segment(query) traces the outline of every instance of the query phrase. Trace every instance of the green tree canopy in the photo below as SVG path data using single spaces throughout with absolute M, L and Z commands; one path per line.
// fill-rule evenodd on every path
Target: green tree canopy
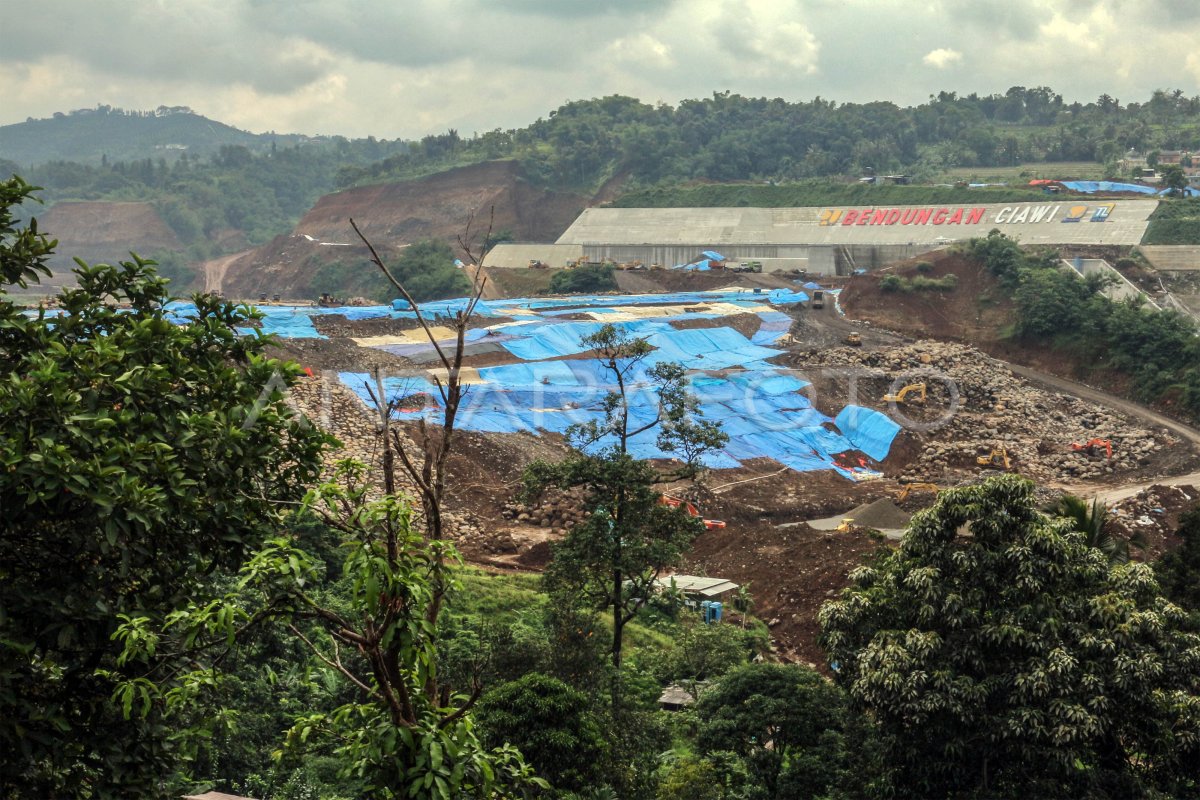
M 618 285 L 616 281 L 614 268 L 610 265 L 592 264 L 558 272 L 552 276 L 549 285 L 549 292 L 557 294 L 584 293 L 594 293 L 618 290 Z
M 1050 520 L 1035 509 L 1032 484 L 1015 476 L 999 476 L 977 486 L 943 492 L 935 506 L 915 517 L 898 550 L 852 573 L 852 587 L 820 611 L 824 643 L 843 687 L 879 723 L 893 792 L 898 796 L 925 797 L 977 793 L 988 796 L 1135 797 L 1153 790 L 1194 792 L 1200 743 L 1200 637 L 1182 630 L 1185 612 L 1162 597 L 1149 566 L 1135 563 L 1114 566 L 1065 520 Z
M 413 298 L 419 302 L 436 299 L 462 296 L 470 291 L 470 282 L 460 269 L 455 267 L 453 253 L 449 245 L 439 240 L 421 240 L 404 249 L 400 257 L 390 264 L 393 274 L 409 291 Z
M 592 715 L 590 697 L 552 677 L 534 671 L 514 681 L 497 686 L 482 697 L 475 711 L 484 742 L 493 747 L 510 744 L 519 749 L 526 761 L 556 789 L 579 791 L 604 782 L 603 761 L 605 751 L 600 722 Z
M 134 619 L 162 620 L 189 603 L 203 603 L 214 577 L 239 564 L 277 521 L 277 501 L 299 499 L 318 471 L 325 436 L 298 418 L 284 401 L 283 390 L 299 375 L 299 367 L 264 357 L 269 340 L 235 331 L 250 319 L 249 311 L 201 295 L 194 318 L 176 321 L 168 315 L 166 282 L 143 260 L 77 269 L 78 288 L 61 292 L 62 316 L 26 316 L 7 299 L 2 286 L 35 278 L 51 244 L 35 236 L 35 226 L 14 229 L 10 209 L 32 192 L 17 178 L 0 185 L 0 513 L 0 753 L 0 795 L 39 798 L 79 793 L 91 797 L 156 796 L 164 775 L 180 766 L 177 746 L 187 722 L 166 727 L 164 699 L 148 690 L 146 680 L 179 669 L 181 654 L 143 643 L 148 658 L 136 663 L 123 660 L 123 637 Z M 219 655 L 219 647 L 190 662 L 203 666 Z M 130 715 L 135 700 L 143 713 Z
M 1176 603 L 1192 612 L 1200 620 L 1200 506 L 1196 506 L 1181 516 L 1176 533 L 1183 541 L 1178 548 L 1163 555 L 1155 565 L 1155 570 L 1165 595 Z
M 812 669 L 789 665 L 761 663 L 736 667 L 701 695 L 695 709 L 700 722 L 696 739 L 705 753 L 726 751 L 738 754 L 746 762 L 755 790 L 752 797 L 823 797 L 842 782 L 846 763 L 845 734 L 849 712 L 844 693 Z
M 655 485 L 665 479 L 650 463 L 629 455 L 630 441 L 654 431 L 659 449 L 682 456 L 683 466 L 672 478 L 696 475 L 703 455 L 728 440 L 717 423 L 702 420 L 696 399 L 688 391 L 683 368 L 667 361 L 646 369 L 644 364 L 653 349 L 645 339 L 635 338 L 609 324 L 581 340 L 611 375 L 616 388 L 601 401 L 604 419 L 570 427 L 568 435 L 578 452 L 559 464 L 534 461 L 524 473 L 527 495 L 536 495 L 552 484 L 581 489 L 585 505 L 592 513 L 554 547 L 554 557 L 545 574 L 545 586 L 565 602 L 583 607 L 612 610 L 613 635 L 611 657 L 614 668 L 620 668 L 624 625 L 634 617 L 654 589 L 654 581 L 663 570 L 676 564 L 702 527 L 700 521 L 662 503 Z M 637 401 L 653 403 L 654 417 L 635 420 L 629 409 Z

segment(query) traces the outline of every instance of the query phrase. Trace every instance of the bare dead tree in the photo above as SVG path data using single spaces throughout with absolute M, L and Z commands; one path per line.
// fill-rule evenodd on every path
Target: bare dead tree
M 350 224 L 369 252 L 371 261 L 397 290 L 413 311 L 420 326 L 436 352 L 442 368 L 431 375 L 442 404 L 440 425 L 432 426 L 423 418 L 417 422 L 413 446 L 408 445 L 390 422 L 397 401 L 386 398 L 379 370 L 375 370 L 375 388 L 368 387 L 380 417 L 379 423 L 385 442 L 383 457 L 384 489 L 389 494 L 396 493 L 395 464 L 397 458 L 416 489 L 424 515 L 427 540 L 440 541 L 444 539 L 442 504 L 445 494 L 447 461 L 452 449 L 457 418 L 466 391 L 461 378 L 466 333 L 484 290 L 486 277 L 479 268 L 475 272 L 471 292 L 465 306 L 457 310 L 446 322 L 454 334 L 452 349 L 444 347 L 433 331 L 425 315 L 402 281 L 398 280 L 352 218 Z M 476 257 L 471 233 L 473 214 L 457 241 L 469 263 L 480 264 L 485 250 Z M 484 240 L 485 246 L 492 233 L 493 208 Z

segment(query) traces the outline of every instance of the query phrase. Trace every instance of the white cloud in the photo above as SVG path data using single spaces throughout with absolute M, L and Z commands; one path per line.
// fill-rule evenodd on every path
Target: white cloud
M 642 32 L 630 37 L 624 37 L 614 40 L 607 48 L 609 57 L 630 65 L 659 69 L 675 67 L 675 61 L 672 55 L 671 47 L 648 33 Z
M 952 65 L 961 62 L 962 58 L 962 53 L 956 50 L 945 48 L 939 48 L 929 52 L 922 58 L 922 62 L 927 65 L 939 69 L 944 69 Z
M 745 95 L 807 100 L 817 95 L 840 102 L 889 100 L 906 106 L 940 91 L 1003 93 L 1010 85 L 1049 86 L 1069 100 L 1088 102 L 1105 92 L 1126 102 L 1147 100 L 1154 88 L 1194 87 L 1200 65 L 1190 46 L 1200 35 L 1200 11 L 1189 11 L 1195 0 L 950 0 L 924 4 L 871 0 L 427 0 L 421 3 L 364 4 L 359 0 L 182 0 L 120 4 L 81 0 L 40 0 L 37 14 L 12 15 L 3 22 L 6 46 L 0 50 L 0 125 L 101 103 L 136 109 L 179 104 L 246 129 L 413 138 L 454 127 L 462 133 L 523 126 L 569 100 L 619 94 L 672 103 L 726 89 Z M 48 36 L 45 19 L 71 20 Z M 987 67 L 964 72 L 967 57 Z

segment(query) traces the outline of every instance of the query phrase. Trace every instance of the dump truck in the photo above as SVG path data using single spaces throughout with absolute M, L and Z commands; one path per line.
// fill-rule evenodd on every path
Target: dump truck
M 814 290 L 812 295 L 811 304 L 811 309 L 824 309 L 824 292 L 821 290 Z

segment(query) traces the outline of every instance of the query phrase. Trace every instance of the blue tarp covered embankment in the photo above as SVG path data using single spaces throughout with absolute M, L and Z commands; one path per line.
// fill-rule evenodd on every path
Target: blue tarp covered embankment
M 846 439 L 856 448 L 878 462 L 886 458 L 892 443 L 900 428 L 898 424 L 879 411 L 849 404 L 835 418 L 835 423 Z
M 768 293 L 748 291 L 684 293 L 651 296 L 536 298 L 518 301 L 492 301 L 487 311 L 495 315 L 520 318 L 522 323 L 493 325 L 485 341 L 495 341 L 523 362 L 480 368 L 469 386 L 458 418 L 461 429 L 498 433 L 565 433 L 573 425 L 603 421 L 604 398 L 615 388 L 613 377 L 596 359 L 585 357 L 582 339 L 600 330 L 602 322 L 558 318 L 557 312 L 574 313 L 583 310 L 621 314 L 620 307 L 651 303 L 666 305 L 661 316 L 619 319 L 615 324 L 632 337 L 643 337 L 655 350 L 625 375 L 633 426 L 645 425 L 655 419 L 658 397 L 646 371 L 661 362 L 677 362 L 688 370 L 688 382 L 704 418 L 721 422 L 730 440 L 722 451 L 707 455 L 704 463 L 713 468 L 735 467 L 748 459 L 769 458 L 798 471 L 835 470 L 848 478 L 861 479 L 875 475 L 865 460 L 843 456 L 853 450 L 879 462 L 885 459 L 899 426 L 879 412 L 850 405 L 833 420 L 814 408 L 805 393 L 810 385 L 800 376 L 769 361 L 782 352 L 767 346 L 789 330 L 792 318 L 782 312 L 761 310 L 763 302 L 780 305 L 808 299 L 802 291 L 778 290 Z M 440 418 L 436 387 L 419 368 L 411 376 L 389 378 L 384 388 L 389 397 L 435 398 L 434 404 L 413 401 L 397 414 L 402 420 L 424 418 L 435 424 Z M 717 317 L 737 311 L 681 312 L 679 307 L 717 300 L 759 315 L 761 326 L 750 339 L 731 327 L 674 328 L 671 321 Z M 638 458 L 673 458 L 657 446 L 657 428 L 632 438 L 629 451 Z M 345 373 L 341 380 L 367 402 L 366 375 Z M 616 443 L 609 435 L 597 447 Z

